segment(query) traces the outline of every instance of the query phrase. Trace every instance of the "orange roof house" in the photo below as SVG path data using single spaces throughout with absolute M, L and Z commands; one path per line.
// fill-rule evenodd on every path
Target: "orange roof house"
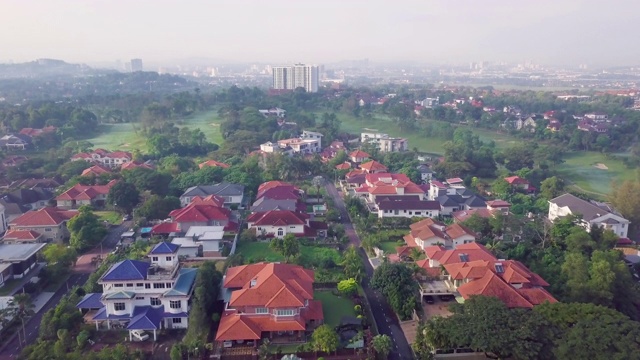
M 77 184 L 63 193 L 56 197 L 57 205 L 60 208 L 70 209 L 85 205 L 104 206 L 108 194 L 112 186 L 116 184 L 117 180 L 112 180 L 105 185 L 85 185 Z
M 356 163 L 360 163 L 365 161 L 369 159 L 370 155 L 367 153 L 363 151 L 359 150 L 353 150 L 348 156 L 351 161 Z
M 228 269 L 224 281 L 223 287 L 230 293 L 216 336 L 216 341 L 256 341 L 273 332 L 290 332 L 301 338 L 307 329 L 311 330 L 317 325 L 322 324 L 324 318 L 321 302 L 313 299 L 314 272 L 297 265 L 274 263 L 260 263 L 234 267 Z
M 410 225 L 410 233 L 404 237 L 408 247 L 418 247 L 426 250 L 427 248 L 441 245 L 448 247 L 458 247 L 464 244 L 474 242 L 477 235 L 471 230 L 464 226 L 457 224 L 453 224 L 448 226 L 443 223 L 429 218 L 425 219 Z
M 388 170 L 386 166 L 374 160 L 364 163 L 359 164 L 359 168 L 363 170 L 367 173 L 384 173 Z
M 1 239 L 0 243 L 9 244 L 34 243 L 41 242 L 44 240 L 43 236 L 39 232 L 32 230 L 8 230 L 5 234 Z
M 225 169 L 230 167 L 230 165 L 220 162 L 213 160 L 208 160 L 199 164 L 199 168 L 201 169 L 204 167 L 218 167 L 225 168 Z
M 110 173 L 111 173 L 111 169 L 104 166 L 96 164 L 84 170 L 81 174 L 81 176 L 99 176 L 103 174 Z
M 69 236 L 66 226 L 66 222 L 76 215 L 78 211 L 72 211 L 51 207 L 47 207 L 36 210 L 29 211 L 14 219 L 9 224 L 10 232 L 17 231 L 25 231 L 27 232 L 14 233 L 22 239 L 29 239 L 33 237 L 38 241 L 55 241 L 60 242 Z M 37 237 L 37 234 L 42 234 L 42 238 Z
M 124 170 L 132 170 L 138 168 L 144 168 L 150 170 L 156 169 L 155 168 L 155 166 L 148 162 L 131 161 L 126 163 L 125 163 L 120 167 L 121 171 Z
M 339 164 L 335 166 L 336 169 L 341 170 L 346 170 L 351 169 L 351 164 L 349 162 L 345 162 L 340 164 Z
M 368 201 L 375 202 L 376 200 L 376 196 L 380 195 L 387 196 L 392 195 L 405 196 L 418 196 L 418 200 L 424 200 L 425 196 L 425 191 L 421 187 L 414 183 L 404 174 L 380 173 L 369 173 L 364 176 L 364 183 L 359 187 L 355 189 L 356 194 L 368 197 Z M 349 174 L 347 174 L 347 182 L 350 179 Z

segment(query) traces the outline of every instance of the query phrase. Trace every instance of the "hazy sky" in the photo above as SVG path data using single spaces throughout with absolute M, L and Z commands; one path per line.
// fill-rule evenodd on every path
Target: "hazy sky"
M 393 61 L 412 61 L 424 63 L 483 61 L 523 61 L 528 59 L 544 63 L 608 65 L 638 64 L 640 57 L 640 46 L 637 41 L 640 18 L 640 1 L 634 0 L 373 0 L 38 0 L 0 0 L 0 61 L 27 61 L 42 57 L 62 59 L 71 62 L 107 62 L 141 57 L 145 62 L 168 62 L 197 57 L 238 61 L 283 63 L 297 61 L 317 63 L 366 58 L 374 62 Z

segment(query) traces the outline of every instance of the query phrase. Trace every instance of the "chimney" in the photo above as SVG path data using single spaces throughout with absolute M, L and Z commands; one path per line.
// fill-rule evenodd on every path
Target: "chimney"
M 256 279 L 252 279 L 250 282 L 250 288 L 252 288 L 256 286 L 257 282 L 257 277 Z

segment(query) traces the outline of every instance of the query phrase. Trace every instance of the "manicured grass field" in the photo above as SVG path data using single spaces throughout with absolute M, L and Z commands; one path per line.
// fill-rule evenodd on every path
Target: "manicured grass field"
M 396 247 L 398 247 L 399 246 L 397 242 L 393 241 L 385 241 L 380 244 L 380 249 L 383 250 L 385 255 L 396 254 Z
M 100 221 L 106 221 L 110 223 L 111 224 L 120 224 L 122 221 L 122 217 L 118 212 L 114 211 L 94 211 L 94 214 L 98 216 Z
M 236 253 L 241 254 L 244 258 L 246 262 L 256 262 L 251 260 L 260 259 L 269 262 L 283 261 L 284 257 L 280 254 L 272 250 L 269 246 L 269 242 L 239 242 L 237 246 Z M 335 263 L 339 263 L 341 260 L 341 256 L 339 252 L 334 249 L 312 246 L 300 245 L 300 254 L 303 263 L 310 263 L 315 259 L 331 257 Z
M 142 133 L 139 123 L 124 123 L 122 124 L 107 124 L 101 125 L 101 134 L 95 138 L 87 139 L 90 143 L 94 144 L 94 148 L 104 148 L 110 150 L 115 150 L 130 151 L 134 149 L 138 149 L 144 152 L 147 150 L 146 143 L 146 139 Z M 219 127 L 222 120 L 218 115 L 217 110 L 213 110 L 200 113 L 175 122 L 178 127 L 187 127 L 191 129 L 199 128 L 206 136 L 209 141 L 221 145 L 223 141 L 222 135 Z
M 354 308 L 354 304 L 350 299 L 343 297 L 339 297 L 333 294 L 332 291 L 326 290 L 322 291 L 314 291 L 314 300 L 321 300 L 324 316 L 324 321 L 328 326 L 334 327 L 339 325 L 342 317 L 346 316 L 355 317 L 356 315 Z
M 612 181 L 622 181 L 635 178 L 635 170 L 627 168 L 622 161 L 614 159 L 607 159 L 603 154 L 596 152 L 575 152 L 565 155 L 565 163 L 558 166 L 557 170 L 561 176 L 577 186 L 576 190 L 588 192 L 588 195 L 599 195 L 603 196 L 610 193 Z M 605 165 L 607 169 L 596 168 L 597 163 Z

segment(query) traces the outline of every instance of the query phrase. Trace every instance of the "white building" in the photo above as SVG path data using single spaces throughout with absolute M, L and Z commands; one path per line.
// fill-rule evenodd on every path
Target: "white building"
M 161 329 L 171 329 L 188 328 L 189 305 L 198 269 L 192 268 L 181 268 L 178 259 L 179 246 L 174 244 L 162 242 L 155 246 L 148 254 L 149 261 L 126 260 L 113 265 L 101 278 L 98 282 L 103 288 L 103 293 L 89 293 L 77 305 L 78 309 L 94 311 L 92 319 L 95 323 L 98 330 L 101 323 L 106 323 L 107 329 L 125 327 L 129 332 L 129 336 L 132 341 L 132 331 L 148 331 L 153 333 L 153 339 L 157 340 L 157 331 Z
M 409 148 L 408 144 L 408 140 L 404 138 L 399 138 L 391 137 L 387 134 L 383 133 L 361 133 L 361 143 L 375 143 L 380 151 L 381 152 L 398 152 L 407 151 Z
M 630 221 L 624 218 L 613 209 L 606 204 L 597 202 L 591 202 L 583 200 L 571 194 L 564 194 L 549 201 L 548 219 L 552 221 L 560 217 L 572 215 L 580 215 L 582 218 L 578 225 L 583 226 L 588 232 L 595 225 L 612 231 L 621 238 L 626 238 L 627 236 Z
M 304 88 L 308 92 L 318 92 L 319 76 L 318 66 L 314 65 L 296 64 L 291 66 L 273 66 L 273 89 L 282 90 L 287 89 L 294 90 L 300 87 Z

